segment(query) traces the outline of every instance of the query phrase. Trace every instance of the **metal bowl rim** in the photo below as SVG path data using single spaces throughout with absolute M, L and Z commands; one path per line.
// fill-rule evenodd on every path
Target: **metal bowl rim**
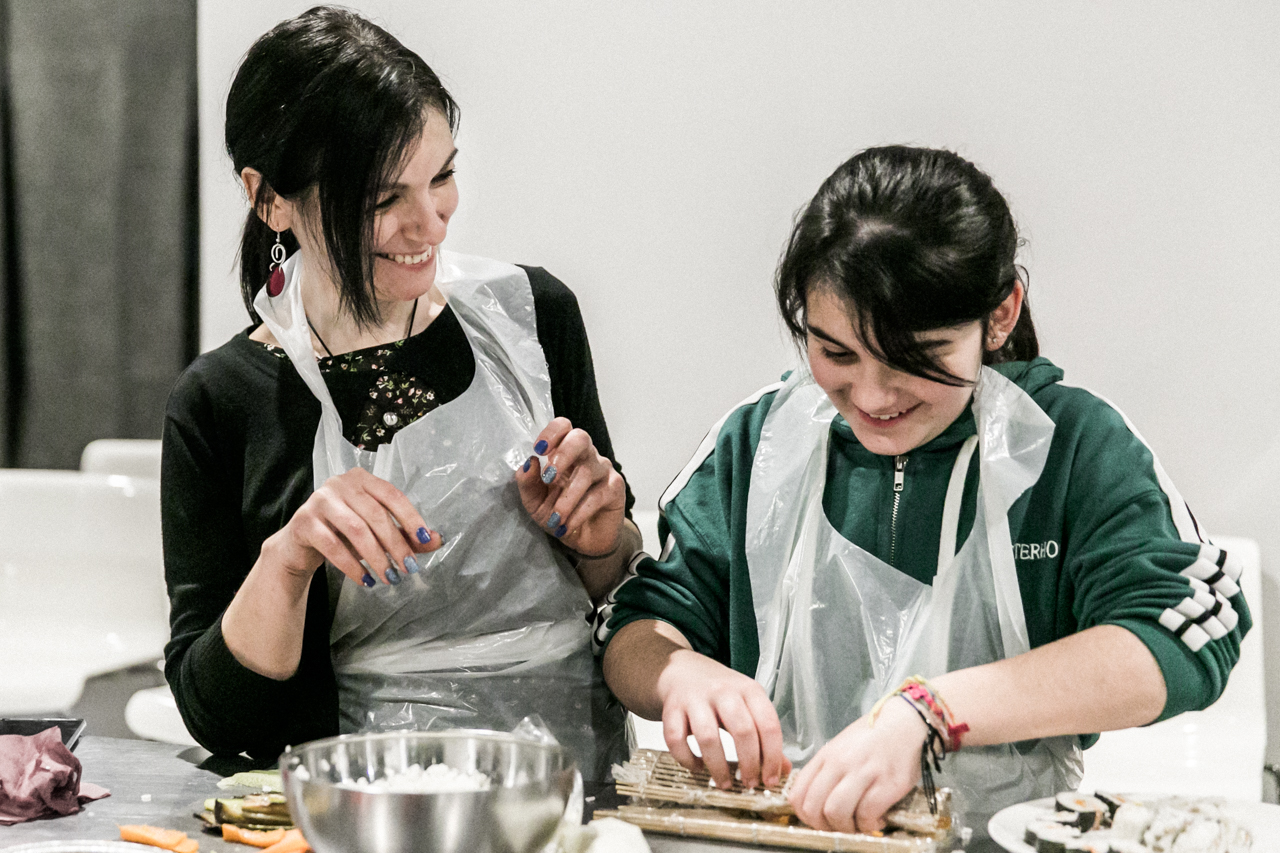
M 371 741 L 392 740 L 405 738 L 416 740 L 481 740 L 511 743 L 549 750 L 564 751 L 560 744 L 545 743 L 508 733 L 482 729 L 443 729 L 438 731 L 419 731 L 415 730 L 357 733 L 346 733 L 331 737 L 309 741 L 296 745 L 288 745 L 280 757 L 282 761 L 287 757 L 307 751 L 355 741 Z
M 562 745 L 545 743 L 507 733 L 478 729 L 448 729 L 434 732 L 428 731 L 397 731 L 362 733 L 345 733 L 337 736 L 305 742 L 296 746 L 288 745 L 277 761 L 282 774 L 291 775 L 290 759 L 296 759 L 299 764 L 306 755 L 330 749 L 339 744 L 354 743 L 376 743 L 382 741 L 408 739 L 426 741 L 447 741 L 476 740 L 518 745 L 548 752 L 559 753 L 566 763 L 560 770 L 573 772 L 577 769 L 576 763 Z M 308 784 L 332 784 L 315 782 L 308 779 Z

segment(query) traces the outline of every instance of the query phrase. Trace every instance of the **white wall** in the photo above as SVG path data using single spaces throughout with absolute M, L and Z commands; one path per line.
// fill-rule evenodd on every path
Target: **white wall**
M 722 411 L 784 369 L 792 358 L 771 305 L 770 279 L 793 213 L 838 163 L 863 146 L 897 141 L 952 147 L 989 171 L 1009 198 L 1028 242 L 1024 253 L 1042 345 L 1069 377 L 1115 400 L 1140 427 L 1208 530 L 1259 537 L 1265 564 L 1280 559 L 1280 363 L 1272 357 L 1279 319 L 1280 222 L 1280 6 L 1271 2 L 837 2 L 584 2 L 356 0 L 439 71 L 462 107 L 459 170 L 462 205 L 448 241 L 454 249 L 545 266 L 575 289 L 584 308 L 614 443 L 642 505 L 649 507 Z M 221 147 L 222 104 L 237 61 L 257 35 L 311 2 L 207 0 L 200 10 L 203 235 L 202 345 L 215 347 L 246 323 L 232 268 L 244 207 Z

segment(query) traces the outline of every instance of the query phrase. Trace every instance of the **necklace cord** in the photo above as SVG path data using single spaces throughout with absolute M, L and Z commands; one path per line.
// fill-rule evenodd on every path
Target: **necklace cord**
M 305 314 L 309 328 L 330 358 L 334 357 L 334 355 L 316 329 L 309 316 Z M 415 298 L 411 311 L 404 337 L 406 339 L 411 336 L 414 323 L 416 316 L 416 310 L 419 300 Z

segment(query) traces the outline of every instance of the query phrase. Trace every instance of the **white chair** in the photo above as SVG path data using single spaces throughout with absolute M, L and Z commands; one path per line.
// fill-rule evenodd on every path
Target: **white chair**
M 81 456 L 81 471 L 104 474 L 127 475 L 155 480 L 160 479 L 161 463 L 161 442 L 157 440 L 119 439 L 98 439 L 87 444 Z M 177 709 L 175 700 L 168 685 L 136 691 L 130 698 L 124 712 L 126 725 L 134 734 L 146 739 L 176 744 L 195 745 L 196 741 L 188 733 Z
M 0 716 L 64 710 L 74 705 L 88 677 L 155 660 L 162 655 L 168 636 L 168 603 L 164 580 L 160 532 L 159 487 L 157 480 L 62 471 L 0 470 Z
M 160 479 L 161 442 L 157 440 L 129 439 L 99 439 L 89 442 L 82 453 L 80 467 L 81 472 L 109 475 L 123 475 L 156 480 Z
M 125 709 L 125 722 L 129 729 L 141 738 L 168 743 L 187 745 L 198 745 L 183 723 L 170 688 L 166 685 L 135 692 L 129 699 Z
M 1263 631 L 1260 556 L 1257 543 L 1249 539 L 1215 536 L 1213 542 L 1244 561 L 1241 585 L 1254 623 L 1242 645 L 1240 658 L 1219 701 L 1204 711 L 1190 712 L 1148 727 L 1104 733 L 1097 744 L 1085 752 L 1085 774 L 1081 789 L 1224 797 L 1259 802 L 1262 798 L 1263 767 L 1266 742 L 1266 714 L 1263 675 Z

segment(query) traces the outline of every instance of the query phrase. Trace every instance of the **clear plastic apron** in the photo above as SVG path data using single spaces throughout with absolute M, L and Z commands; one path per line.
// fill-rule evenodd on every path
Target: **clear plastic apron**
M 769 694 L 780 716 L 787 756 L 799 765 L 911 674 L 931 677 L 1025 653 L 1029 645 L 1007 518 L 1008 508 L 1042 473 L 1055 425 L 1021 388 L 984 366 L 973 399 L 978 433 L 963 445 L 953 468 L 945 502 L 937 572 L 932 585 L 921 583 L 851 543 L 830 525 L 822 508 L 830 430 L 837 411 L 806 370 L 797 370 L 782 387 L 768 412 L 754 459 L 748 501 L 746 550 L 761 651 L 756 677 Z M 953 788 L 961 819 L 983 840 L 988 818 L 1004 806 L 1076 787 L 1083 769 L 1077 739 L 1073 736 L 987 747 L 966 748 L 945 758 L 939 784 Z M 957 554 L 955 544 L 965 479 L 975 445 L 979 454 L 979 483 L 974 527 Z
M 340 724 L 343 731 L 452 726 L 510 731 L 526 716 L 535 713 L 574 754 L 585 779 L 595 780 L 626 752 L 622 709 L 611 702 L 588 643 L 590 602 L 577 574 L 523 509 L 512 472 L 527 459 L 538 431 L 553 418 L 548 370 L 538 339 L 531 287 L 524 271 L 509 264 L 441 251 L 436 281 L 468 337 L 475 359 L 475 376 L 464 394 L 416 419 L 375 451 L 360 450 L 344 439 L 341 421 L 317 365 L 302 304 L 297 255 L 285 262 L 286 287 L 274 300 L 261 290 L 254 306 L 321 404 L 322 412 L 313 452 L 315 486 L 358 465 L 399 488 L 445 541 L 440 550 L 419 557 L 421 571 L 392 586 L 362 587 L 328 566 L 331 588 L 338 592 L 330 639 L 339 693 Z

